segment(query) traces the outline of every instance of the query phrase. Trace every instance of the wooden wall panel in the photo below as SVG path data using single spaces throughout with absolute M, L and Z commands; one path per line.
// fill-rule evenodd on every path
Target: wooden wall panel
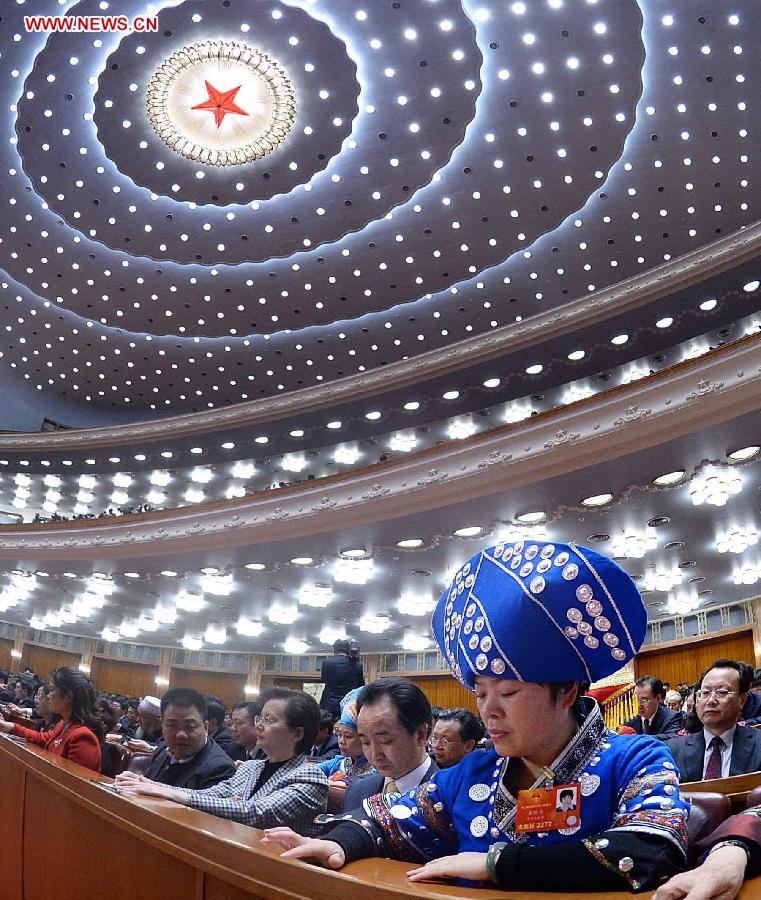
M 157 690 L 155 679 L 158 673 L 158 666 L 93 657 L 91 668 L 91 675 L 97 690 L 137 698 L 141 698 L 147 694 L 156 696 Z
M 451 675 L 429 676 L 415 676 L 411 674 L 407 676 L 420 687 L 426 695 L 433 706 L 438 706 L 443 708 L 464 707 L 478 714 L 474 695 L 461 686 Z
M 704 640 L 688 642 L 681 646 L 649 651 L 638 655 L 634 661 L 635 677 L 651 674 L 656 675 L 663 681 L 669 681 L 673 687 L 682 682 L 694 683 L 702 672 L 718 658 L 726 658 L 754 664 L 754 651 L 752 631 L 743 633 L 721 638 L 708 637 Z
M 11 651 L 13 648 L 13 641 L 4 639 L 0 639 L 0 668 L 11 670 L 14 670 L 15 666 L 14 667 L 15 660 L 12 660 Z
M 244 691 L 247 676 L 231 673 L 188 669 L 172 668 L 170 675 L 170 687 L 183 687 L 192 688 L 204 694 L 210 694 L 221 698 L 227 707 L 231 706 L 234 701 L 246 699 Z
M 66 652 L 47 647 L 25 644 L 21 664 L 21 670 L 27 666 L 31 666 L 35 673 L 45 679 L 55 668 L 63 666 L 77 667 L 82 659 L 80 654 Z

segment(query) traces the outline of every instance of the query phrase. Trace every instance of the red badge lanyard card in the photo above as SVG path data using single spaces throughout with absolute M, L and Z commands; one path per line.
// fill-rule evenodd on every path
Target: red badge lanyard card
M 561 829 L 577 827 L 581 820 L 581 797 L 580 782 L 560 785 L 554 784 L 554 773 L 548 769 L 544 769 L 549 784 L 543 787 L 520 791 L 518 795 L 518 803 L 515 828 L 517 833 L 546 832 Z

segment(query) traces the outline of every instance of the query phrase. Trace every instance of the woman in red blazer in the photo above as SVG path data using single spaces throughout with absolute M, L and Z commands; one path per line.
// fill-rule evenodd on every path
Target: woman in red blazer
M 61 721 L 49 732 L 40 732 L 0 719 L 0 730 L 24 738 L 29 742 L 43 747 L 50 752 L 90 769 L 99 772 L 101 764 L 101 740 L 104 735 L 103 723 L 97 711 L 95 692 L 88 678 L 78 668 L 60 667 L 51 674 L 48 702 L 51 711 L 61 716 Z

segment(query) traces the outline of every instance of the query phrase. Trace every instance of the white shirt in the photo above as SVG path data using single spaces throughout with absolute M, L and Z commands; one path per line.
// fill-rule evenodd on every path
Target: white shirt
M 732 747 L 736 725 L 719 735 L 724 743 L 724 747 L 721 748 L 721 778 L 729 777 L 731 762 Z M 704 729 L 704 736 L 706 748 L 704 755 L 703 766 L 703 776 L 705 779 L 705 773 L 708 762 L 713 750 L 709 743 L 715 738 L 713 734 Z
M 418 786 L 421 782 L 431 764 L 431 759 L 426 755 L 425 760 L 417 767 L 408 773 L 398 778 L 394 779 L 387 777 L 384 780 L 384 790 L 390 781 L 394 780 L 400 793 L 405 793 L 413 788 Z

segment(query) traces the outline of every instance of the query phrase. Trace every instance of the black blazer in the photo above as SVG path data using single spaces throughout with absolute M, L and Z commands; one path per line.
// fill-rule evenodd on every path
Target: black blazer
M 232 733 L 228 727 L 221 726 L 217 731 L 209 735 L 230 758 L 235 761 L 246 761 L 248 758 L 246 749 L 241 745 L 236 743 Z
M 674 739 L 666 742 L 680 773 L 680 782 L 703 781 L 703 764 L 706 747 L 703 730 L 697 733 Z M 744 774 L 761 770 L 761 734 L 758 730 L 739 726 L 735 731 L 732 747 L 729 776 Z
M 340 653 L 332 657 L 326 659 L 322 661 L 320 681 L 326 684 L 319 704 L 322 709 L 328 710 L 335 716 L 340 715 L 340 701 L 349 691 L 365 684 L 361 661 L 350 658 L 347 654 Z
M 196 790 L 203 790 L 231 777 L 235 774 L 235 768 L 231 759 L 213 739 L 208 739 L 203 749 L 189 761 L 171 765 L 169 749 L 164 744 L 155 752 L 145 773 L 146 777 L 157 782 L 175 787 Z
M 377 773 L 362 776 L 352 781 L 348 788 L 344 797 L 343 810 L 349 810 L 359 808 L 364 800 L 376 794 L 382 793 L 385 779 L 383 775 Z M 420 782 L 425 784 L 440 769 L 433 759 Z
M 682 728 L 683 722 L 682 713 L 668 709 L 665 705 L 660 705 L 652 721 L 648 734 L 662 741 L 667 741 L 675 737 L 677 732 Z M 643 734 L 642 717 L 638 715 L 623 723 L 635 730 L 639 734 Z

